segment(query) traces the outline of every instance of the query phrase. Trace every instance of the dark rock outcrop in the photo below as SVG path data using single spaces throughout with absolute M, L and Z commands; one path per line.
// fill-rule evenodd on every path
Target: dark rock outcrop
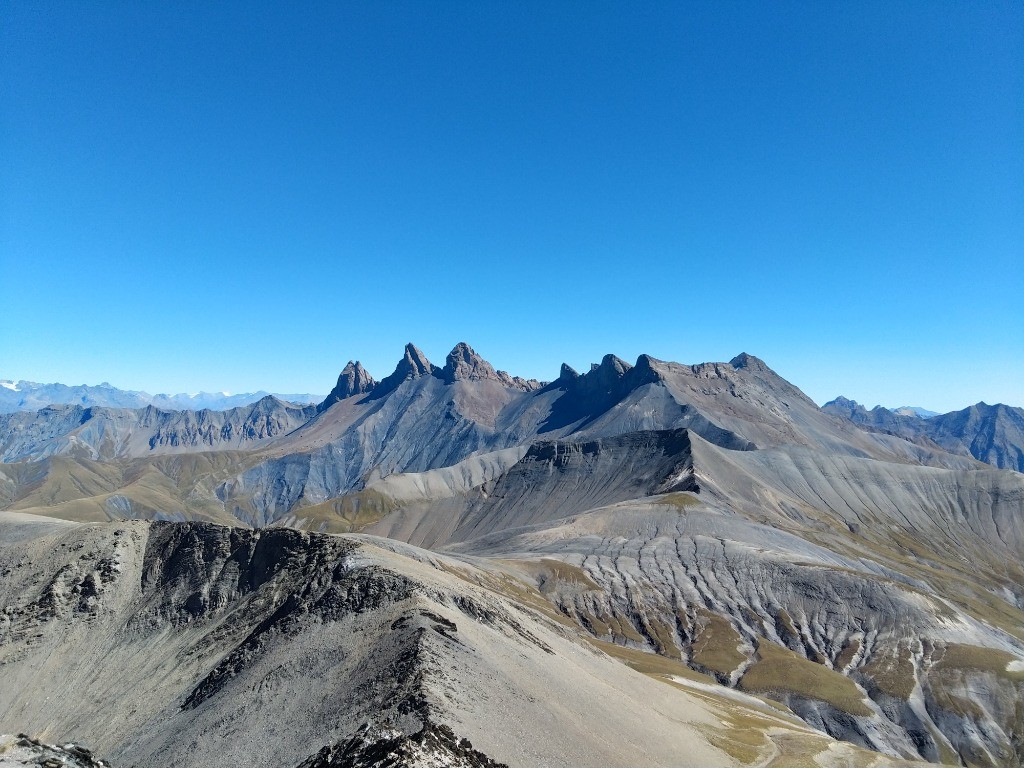
M 508 768 L 504 763 L 498 763 L 474 748 L 466 738 L 458 739 L 450 727 L 428 721 L 422 729 L 411 735 L 396 731 L 366 726 L 345 742 L 326 747 L 300 764 L 297 768 L 411 768 L 427 764 L 450 766 L 454 768 Z
M 38 768 L 110 768 L 110 764 L 94 756 L 91 750 L 79 744 L 67 743 L 61 745 L 49 744 L 23 733 L 16 736 L 0 735 L 0 766 L 32 766 Z

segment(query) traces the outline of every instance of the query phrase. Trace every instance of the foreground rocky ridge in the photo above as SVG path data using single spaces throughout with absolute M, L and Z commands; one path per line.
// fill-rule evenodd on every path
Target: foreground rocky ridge
M 0 768 L 19 768 L 23 766 L 39 766 L 43 768 L 108 768 L 108 764 L 103 760 L 95 757 L 88 748 L 72 743 L 60 745 L 48 744 L 24 734 L 12 735 L 0 735 Z
M 87 743 L 117 766 L 203 766 L 222 764 L 282 766 L 394 766 L 735 765 L 733 754 L 820 754 L 825 764 L 872 765 L 877 758 L 817 735 L 789 713 L 749 697 L 719 698 L 697 683 L 667 684 L 638 673 L 581 641 L 527 580 L 500 568 L 442 556 L 380 539 L 309 534 L 285 529 L 255 531 L 192 523 L 135 523 L 83 525 L 0 512 L 1 615 L 0 664 L 6 684 L 0 691 L 0 729 L 55 733 Z M 742 721 L 744 736 L 724 726 Z

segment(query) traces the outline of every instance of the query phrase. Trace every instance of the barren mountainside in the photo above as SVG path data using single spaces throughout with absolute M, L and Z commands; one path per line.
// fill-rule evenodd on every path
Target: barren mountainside
M 0 417 L 0 675 L 0 731 L 83 743 L 117 766 L 244 764 L 298 766 L 893 765 L 915 762 L 1018 767 L 1024 759 L 1024 475 L 1007 467 L 1022 445 L 1011 426 L 1018 410 L 999 406 L 925 419 L 835 401 L 822 409 L 758 358 L 743 353 L 728 362 L 681 365 L 643 355 L 632 364 L 609 354 L 582 375 L 565 366 L 551 383 L 525 380 L 497 370 L 462 342 L 439 367 L 410 344 L 393 372 L 379 381 L 351 361 L 324 402 L 303 409 L 271 398 L 227 412 L 60 408 Z

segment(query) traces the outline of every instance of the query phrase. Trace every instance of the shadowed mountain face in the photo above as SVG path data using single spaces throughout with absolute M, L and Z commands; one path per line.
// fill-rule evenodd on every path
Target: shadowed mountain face
M 958 411 L 923 418 L 901 408 L 899 413 L 877 406 L 870 411 L 854 401 L 841 397 L 823 405 L 822 411 L 848 419 L 862 428 L 894 435 L 925 445 L 937 446 L 951 453 L 970 456 L 994 466 L 1024 472 L 1024 409 L 999 404 L 991 405 L 980 403 Z
M 698 691 L 715 713 L 677 735 L 712 750 L 684 764 L 780 764 L 812 755 L 816 764 L 868 765 L 878 757 L 1000 767 L 1024 764 L 1024 475 L 978 461 L 1019 457 L 1018 409 L 983 406 L 925 420 L 838 400 L 822 409 L 757 358 L 743 353 L 727 363 L 684 365 L 641 356 L 633 365 L 610 354 L 582 376 L 567 366 L 546 385 L 498 372 L 466 344 L 458 344 L 439 367 L 410 344 L 392 374 L 377 382 L 358 362 L 349 363 L 322 404 L 300 410 L 271 399 L 227 413 L 55 409 L 0 418 L 0 446 L 17 461 L 0 464 L 0 502 L 8 581 L 0 580 L 0 651 L 12 675 L 27 676 L 47 659 L 96 643 L 70 677 L 110 698 L 91 716 L 28 696 L 0 703 L 27 723 L 0 720 L 0 731 L 55 728 L 128 765 L 158 765 L 165 755 L 198 766 L 221 749 L 274 765 L 628 765 L 621 744 L 645 751 L 644 765 L 677 765 L 685 749 L 661 730 L 668 707 L 622 702 Z M 154 685 L 152 703 L 119 709 L 118 690 Z M 195 733 L 250 733 L 233 748 L 218 736 L 193 747 Z M 593 651 L 598 647 L 647 675 L 643 678 Z M 564 709 L 544 709 L 540 701 L 573 702 Z M 162 651 L 145 656 L 158 636 Z

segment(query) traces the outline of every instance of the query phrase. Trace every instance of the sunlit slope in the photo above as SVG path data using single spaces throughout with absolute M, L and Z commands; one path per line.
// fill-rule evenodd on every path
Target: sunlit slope
M 442 499 L 402 502 L 370 529 L 520 564 L 558 609 L 596 637 L 622 645 L 655 650 L 729 685 L 783 700 L 810 723 L 839 737 L 889 753 L 943 760 L 958 754 L 976 764 L 1005 765 L 1021 760 L 1017 747 L 1024 615 L 1020 609 L 1021 517 L 1024 475 L 994 470 L 949 470 L 820 453 L 802 447 L 730 452 L 683 432 L 650 433 L 587 444 L 565 444 L 527 454 L 498 478 Z
M 228 513 L 216 493 L 217 486 L 253 459 L 251 454 L 236 452 L 213 452 L 163 456 L 141 459 L 105 462 L 59 456 L 46 458 L 42 461 L 0 465 L 0 489 L 6 493 L 6 509 L 34 513 L 71 520 L 96 522 L 123 519 L 195 519 L 238 523 L 237 519 Z
M 682 665 L 631 670 L 554 618 L 544 599 L 529 583 L 494 568 L 439 556 L 386 540 L 305 534 L 281 529 L 258 532 L 196 524 L 130 522 L 101 526 L 61 523 L 42 517 L 0 513 L 0 565 L 7 575 L 0 585 L 0 659 L 7 684 L 0 688 L 0 731 L 30 731 L 46 738 L 84 742 L 119 766 L 182 767 L 227 763 L 293 767 L 316 755 L 350 750 L 351 765 L 370 766 L 372 756 L 422 748 L 428 764 L 536 766 L 724 766 L 750 763 L 781 765 L 817 756 L 818 765 L 875 765 L 877 756 L 829 741 L 787 713 L 750 698 L 720 696 L 712 686 L 688 679 Z

